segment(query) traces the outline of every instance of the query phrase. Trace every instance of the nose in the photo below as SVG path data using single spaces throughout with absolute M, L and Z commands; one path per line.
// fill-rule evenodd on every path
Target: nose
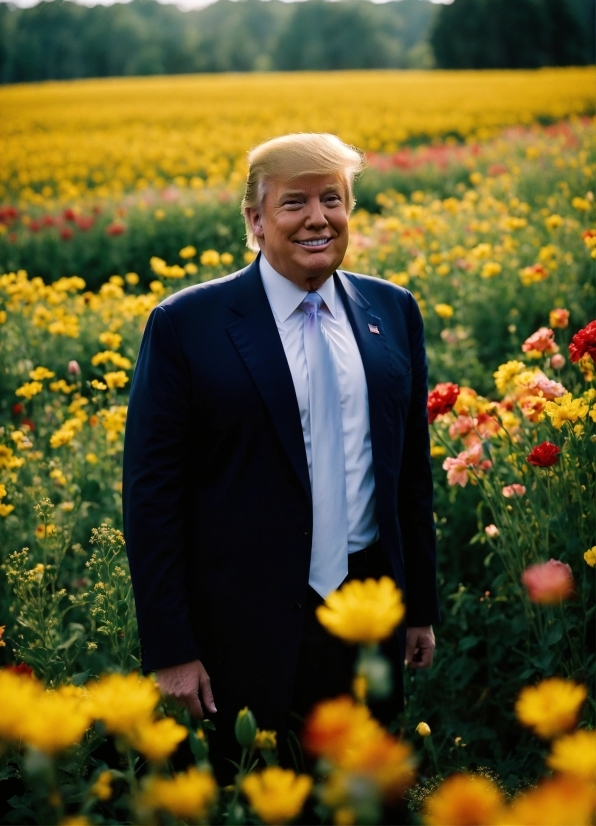
M 308 209 L 305 221 L 305 228 L 316 229 L 327 227 L 328 222 L 323 210 L 319 197 L 316 196 L 309 199 L 308 204 Z

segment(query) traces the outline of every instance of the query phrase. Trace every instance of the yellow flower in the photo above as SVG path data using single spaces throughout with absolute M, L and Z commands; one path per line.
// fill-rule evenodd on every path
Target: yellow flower
M 196 248 L 192 245 L 188 245 L 183 248 L 179 251 L 179 256 L 184 259 L 189 259 L 196 256 L 197 252 Z
M 159 691 L 153 679 L 140 677 L 135 673 L 124 675 L 115 673 L 102 676 L 97 683 L 88 685 L 90 701 L 94 718 L 102 720 L 109 733 L 125 735 L 137 727 L 152 719 L 153 712 L 160 698 Z
M 39 393 L 43 390 L 43 385 L 38 381 L 32 381 L 25 383 L 15 391 L 15 395 L 20 396 L 28 400 Z
M 435 304 L 434 309 L 439 317 L 444 319 L 451 318 L 454 313 L 454 309 L 451 305 L 443 303 Z
M 19 458 L 15 456 L 13 450 L 8 446 L 0 444 L 0 469 L 14 469 L 22 467 L 25 462 L 24 458 Z
M 41 381 L 47 378 L 55 378 L 55 373 L 44 367 L 41 366 L 29 372 L 29 377 L 36 381 Z
M 317 618 L 329 632 L 347 641 L 357 643 L 375 643 L 390 636 L 394 629 L 402 620 L 405 614 L 405 607 L 402 601 L 402 595 L 392 579 L 385 576 L 379 580 L 369 579 L 364 581 L 352 580 L 327 596 L 325 603 L 317 608 Z
M 129 369 L 132 365 L 129 359 L 117 352 L 110 349 L 96 353 L 91 359 L 91 365 L 96 366 L 110 362 L 116 367 L 122 369 Z
M 369 710 L 365 705 L 356 702 L 348 695 L 331 700 L 323 701 L 317 704 L 307 719 L 303 737 L 304 746 L 308 752 L 316 756 L 322 756 L 336 763 L 350 750 L 358 749 L 365 740 L 376 737 L 381 729 L 379 724 L 371 715 Z
M 96 464 L 99 460 L 96 454 L 92 452 L 90 452 L 86 454 L 85 459 L 88 463 L 92 464 Z
M 99 411 L 99 417 L 102 425 L 106 432 L 108 442 L 113 442 L 117 440 L 120 433 L 124 431 L 127 413 L 127 405 L 114 405 L 107 409 L 103 409 Z
M 588 412 L 589 406 L 580 399 L 572 399 L 572 393 L 567 393 L 562 396 L 552 401 L 547 402 L 545 406 L 545 412 L 550 418 L 555 428 L 561 429 L 564 423 L 569 422 L 573 423 L 577 422 L 578 418 L 584 418 Z
M 556 214 L 552 214 L 545 219 L 545 223 L 548 229 L 555 229 L 559 227 L 564 224 L 564 219 L 560 215 Z
M 104 379 L 105 383 L 110 390 L 124 387 L 126 383 L 128 383 L 129 379 L 125 372 L 121 370 L 113 372 L 109 372 L 104 375 Z
M 138 274 L 134 272 L 130 272 L 125 275 L 125 282 L 133 286 L 134 286 L 138 284 L 140 279 L 139 278 Z
M 242 789 L 246 795 L 252 808 L 266 824 L 277 824 L 287 822 L 298 816 L 312 788 L 313 779 L 306 775 L 297 775 L 291 770 L 273 766 L 267 768 L 259 774 L 253 773 L 248 775 L 242 783 Z
M 365 702 L 367 697 L 368 689 L 368 681 L 364 675 L 356 675 L 352 681 L 352 692 L 354 696 L 357 700 L 361 702 Z
M 5 324 L 7 319 L 7 314 L 5 310 L 0 310 L 0 324 Z
M 9 515 L 14 509 L 14 505 L 10 504 L 0 503 L 0 517 L 5 517 Z
M 541 682 L 536 686 L 527 686 L 521 691 L 515 706 L 515 712 L 518 719 L 522 724 L 533 729 L 538 736 L 548 739 L 567 731 L 575 725 L 581 707 L 587 695 L 587 689 L 583 686 L 572 681 L 558 678 L 551 678 Z
M 6 497 L 7 493 L 7 492 L 6 488 L 4 484 L 0 483 L 0 499 Z
M 69 394 L 75 390 L 76 390 L 77 386 L 76 384 L 69 384 L 63 379 L 53 382 L 49 383 L 49 389 L 53 392 L 61 392 L 67 394 Z
M 423 822 L 429 826 L 488 826 L 498 823 L 503 807 L 503 797 L 497 786 L 485 777 L 459 773 L 445 780 L 436 791 L 426 800 Z
M 185 272 L 190 275 L 194 275 L 198 272 L 198 268 L 197 265 L 192 262 L 188 263 L 184 266 L 184 268 Z
M 593 784 L 583 781 L 579 778 L 562 775 L 543 781 L 538 787 L 524 794 L 517 796 L 499 821 L 499 826 L 571 826 L 592 826 L 595 805 Z
M 220 259 L 221 264 L 225 266 L 231 265 L 233 261 L 233 257 L 229 252 L 225 252 L 221 254 Z
M 596 731 L 588 731 L 582 729 L 556 740 L 553 744 L 551 753 L 547 760 L 547 765 L 554 770 L 566 774 L 572 774 L 590 781 L 596 779 Z
M 414 781 L 414 766 L 412 758 L 412 749 L 410 745 L 402 742 L 379 727 L 374 735 L 366 738 L 356 747 L 346 749 L 339 759 L 338 764 L 341 768 L 353 774 L 371 779 L 384 798 L 388 800 L 399 798 Z
M 431 735 L 431 730 L 427 723 L 421 721 L 416 728 L 416 732 L 422 737 L 427 737 Z
M 86 816 L 80 815 L 75 815 L 67 817 L 60 822 L 59 826 L 91 826 L 91 822 Z
M 24 716 L 20 726 L 22 739 L 28 744 L 49 755 L 54 755 L 79 742 L 90 725 L 91 719 L 86 705 L 79 696 L 71 694 L 60 689 L 56 691 L 46 691 L 42 689 L 36 698 L 33 705 Z
M 214 267 L 220 265 L 220 256 L 218 252 L 214 250 L 210 249 L 202 252 L 200 259 L 200 263 L 204 266 L 210 266 Z
M 432 458 L 437 458 L 444 455 L 446 453 L 446 449 L 443 445 L 431 444 L 430 450 L 430 454 Z
M 596 563 L 596 545 L 584 553 L 584 559 L 590 567 L 595 567 Z
M 257 732 L 254 739 L 253 747 L 262 750 L 273 750 L 277 748 L 277 735 L 276 731 L 265 730 L 261 730 L 257 728 Z
M 503 396 L 508 392 L 515 389 L 514 378 L 520 373 L 526 369 L 526 365 L 522 362 L 515 360 L 511 360 L 506 363 L 501 365 L 493 375 L 497 389 Z
M 571 204 L 573 208 L 579 211 L 589 211 L 591 206 L 589 201 L 587 199 L 579 197 L 572 198 Z
M 143 789 L 136 802 L 138 811 L 165 811 L 182 820 L 200 820 L 205 818 L 210 807 L 216 799 L 217 791 L 217 785 L 211 774 L 192 766 L 184 773 L 179 773 L 170 778 L 153 775 L 147 778 L 144 784 Z
M 499 263 L 490 261 L 484 264 L 481 271 L 481 277 L 486 279 L 491 278 L 501 273 L 502 267 Z
M 91 381 L 91 386 L 95 389 L 100 391 L 104 391 L 108 389 L 107 384 L 98 380 L 95 379 Z
M 99 339 L 100 343 L 104 344 L 109 350 L 118 350 L 121 344 L 122 340 L 122 336 L 116 332 L 108 331 L 104 331 L 99 335 Z
M 112 794 L 112 790 L 111 785 L 113 779 L 111 771 L 102 771 L 93 785 L 90 790 L 91 794 L 103 801 L 108 800 Z
M 174 719 L 167 717 L 160 720 L 143 723 L 135 729 L 128 739 L 134 749 L 142 754 L 149 760 L 153 762 L 161 762 L 170 756 L 177 746 L 181 742 L 188 736 L 187 728 L 177 724 Z

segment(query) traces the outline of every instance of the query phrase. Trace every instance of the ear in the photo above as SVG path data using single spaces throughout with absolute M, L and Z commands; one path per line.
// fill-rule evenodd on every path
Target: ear
M 251 229 L 254 234 L 257 238 L 264 238 L 264 231 L 262 221 L 262 213 L 260 208 L 256 207 L 249 207 L 245 209 L 245 215 Z

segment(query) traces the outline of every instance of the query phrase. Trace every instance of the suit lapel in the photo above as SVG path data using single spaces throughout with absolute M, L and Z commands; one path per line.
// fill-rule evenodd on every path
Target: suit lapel
M 342 298 L 361 356 L 367 383 L 372 450 L 377 506 L 378 513 L 390 512 L 395 509 L 395 496 L 393 476 L 391 472 L 391 465 L 394 449 L 394 418 L 393 414 L 395 403 L 393 396 L 394 380 L 394 370 L 382 318 L 374 313 L 368 301 L 356 288 L 345 272 L 337 271 L 334 277 L 337 288 Z
M 230 308 L 239 316 L 238 320 L 229 325 L 227 329 L 267 408 L 286 453 L 309 499 L 311 498 L 311 490 L 306 453 L 298 403 L 292 378 L 278 330 L 262 282 L 257 258 L 240 277 L 238 290 Z

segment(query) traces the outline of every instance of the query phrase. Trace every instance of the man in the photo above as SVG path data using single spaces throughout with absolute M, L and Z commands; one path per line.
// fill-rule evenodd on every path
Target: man
M 434 646 L 432 624 L 438 617 L 435 571 L 435 546 L 427 412 L 427 376 L 421 315 L 410 293 L 385 281 L 338 271 L 347 247 L 354 175 L 363 167 L 362 155 L 330 134 L 298 134 L 275 139 L 253 149 L 243 207 L 249 244 L 261 253 L 251 265 L 227 277 L 180 291 L 154 309 L 146 328 L 132 383 L 124 455 L 124 523 L 138 618 L 144 670 L 155 670 L 162 691 L 186 703 L 194 716 L 214 715 L 220 739 L 215 747 L 216 769 L 233 742 L 230 735 L 237 711 L 248 704 L 261 727 L 287 732 L 291 710 L 303 716 L 315 700 L 348 691 L 353 652 L 325 633 L 315 620 L 315 607 L 347 578 L 392 575 L 406 594 L 408 630 L 399 655 L 396 637 L 387 647 L 394 664 L 395 692 L 384 716 L 400 710 L 402 653 L 413 668 L 431 664 Z

